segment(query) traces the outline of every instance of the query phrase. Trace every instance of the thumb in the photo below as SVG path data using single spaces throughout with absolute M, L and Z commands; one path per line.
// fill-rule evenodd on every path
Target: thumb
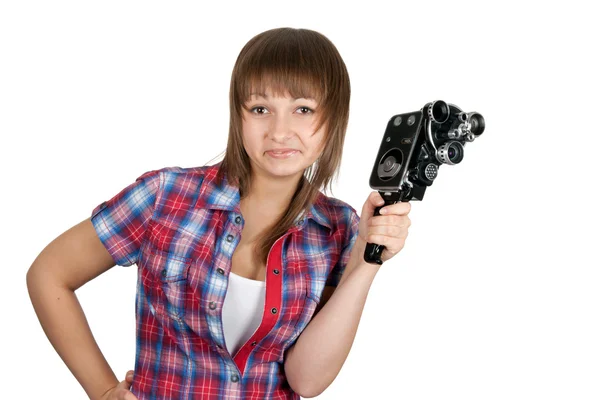
M 129 389 L 131 386 L 133 379 L 133 371 L 131 370 L 129 371 L 128 371 L 126 375 L 125 380 L 119 382 L 117 386 L 117 388 L 130 390 Z
M 133 376 L 134 372 L 133 370 L 129 370 L 126 375 L 126 378 L 124 382 L 128 383 L 127 384 L 126 386 L 127 388 L 130 387 L 133 381 Z
M 367 221 L 369 217 L 373 216 L 376 208 L 384 205 L 385 204 L 384 200 L 378 191 L 372 191 L 369 195 L 366 201 L 363 206 L 361 213 L 361 221 L 363 218 Z
M 126 379 L 118 383 L 116 394 L 120 397 L 116 397 L 121 400 L 138 400 L 134 394 L 129 391 L 131 384 L 133 380 L 133 376 L 134 370 L 129 370 L 126 375 Z

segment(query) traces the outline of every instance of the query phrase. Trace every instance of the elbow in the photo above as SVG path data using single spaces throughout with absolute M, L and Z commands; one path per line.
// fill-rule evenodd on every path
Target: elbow
M 308 383 L 309 382 L 304 382 L 304 386 L 302 383 L 296 382 L 296 383 L 293 387 L 291 383 L 290 386 L 294 391 L 295 392 L 303 398 L 313 398 L 318 396 L 324 391 L 322 390 L 316 390 L 316 388 L 315 387 L 311 387 Z
M 26 285 L 30 298 L 32 301 L 40 299 L 49 287 L 56 288 L 65 288 L 48 269 L 38 263 L 33 263 L 26 274 Z
M 313 398 L 318 396 L 324 391 L 302 391 L 300 392 L 296 392 L 303 398 Z
M 315 376 L 307 377 L 295 376 L 295 379 L 291 381 L 288 379 L 288 381 L 293 390 L 303 398 L 313 398 L 318 396 L 322 394 L 331 384 L 334 381 L 325 377 L 327 376 L 320 376 L 318 380 Z
M 30 293 L 35 284 L 37 280 L 38 281 L 36 272 L 32 265 L 28 270 L 26 274 L 26 287 Z
M 317 388 L 317 383 L 312 381 L 310 377 L 303 376 L 300 365 L 295 364 L 285 361 L 284 366 L 286 378 L 293 391 L 303 398 L 311 398 L 319 396 L 324 390 Z
M 48 280 L 49 276 L 44 276 L 43 270 L 40 265 L 34 262 L 27 271 L 26 276 L 26 285 L 29 291 L 37 288 L 41 284 Z
M 32 266 L 26 273 L 26 286 L 29 297 L 33 304 L 35 305 L 35 302 L 38 301 L 42 293 L 42 289 L 44 284 L 44 280 L 41 276 L 40 272 Z

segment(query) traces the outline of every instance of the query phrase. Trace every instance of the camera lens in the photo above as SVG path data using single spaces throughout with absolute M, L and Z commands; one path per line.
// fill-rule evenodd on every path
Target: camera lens
M 485 121 L 482 115 L 478 113 L 474 112 L 469 114 L 469 122 L 471 125 L 471 132 L 476 135 L 480 135 L 484 131 L 485 127 Z
M 428 114 L 429 118 L 435 122 L 440 124 L 446 121 L 450 114 L 449 108 L 445 101 L 438 100 L 431 103 L 428 108 Z
M 439 162 L 451 165 L 457 164 L 461 162 L 463 158 L 464 152 L 463 147 L 461 143 L 456 141 L 452 141 L 445 143 L 439 147 L 436 153 L 436 157 Z
M 455 142 L 452 142 L 449 147 L 448 150 L 448 156 L 450 160 L 453 164 L 455 164 L 459 163 L 462 159 L 462 147 L 459 143 Z

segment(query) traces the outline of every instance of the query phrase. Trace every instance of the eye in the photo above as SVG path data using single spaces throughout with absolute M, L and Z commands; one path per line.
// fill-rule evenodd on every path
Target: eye
M 262 106 L 258 106 L 250 109 L 250 112 L 256 114 L 261 115 L 265 113 L 266 112 L 255 112 L 255 110 L 266 110 L 266 108 Z
M 299 106 L 298 110 L 302 110 L 304 111 L 300 114 L 309 114 L 314 112 L 311 108 L 304 106 L 300 107 Z

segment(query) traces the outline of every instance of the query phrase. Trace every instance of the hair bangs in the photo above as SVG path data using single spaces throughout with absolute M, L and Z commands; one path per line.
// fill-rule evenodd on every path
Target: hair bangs
M 252 74 L 246 78 L 241 80 L 240 96 L 241 102 L 247 102 L 253 93 L 265 97 L 268 89 L 273 95 L 279 97 L 290 96 L 294 98 L 310 98 L 315 100 L 317 104 L 321 104 L 323 97 L 323 90 L 320 82 L 313 76 L 306 76 L 306 73 L 296 70 L 286 69 L 282 71 L 264 72 L 260 74 Z

